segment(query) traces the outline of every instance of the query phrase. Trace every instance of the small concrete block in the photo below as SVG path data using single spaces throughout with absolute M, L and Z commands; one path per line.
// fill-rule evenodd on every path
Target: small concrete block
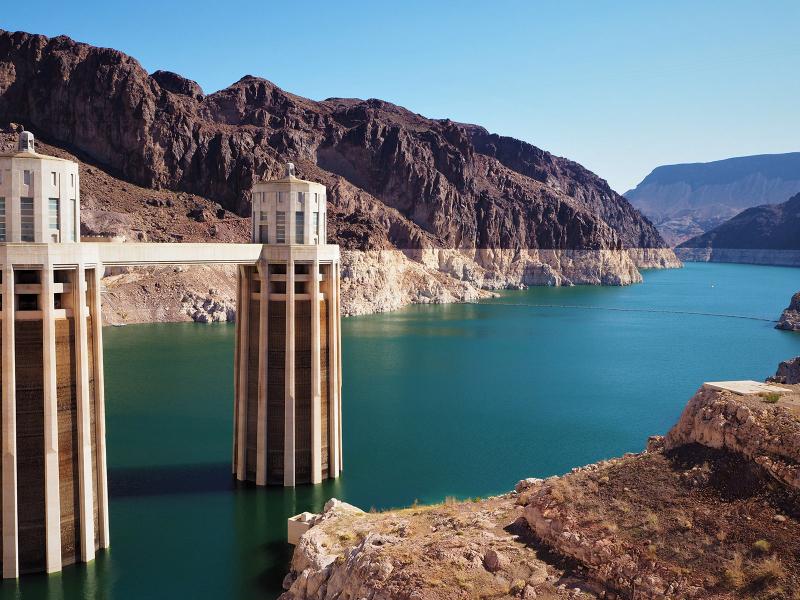
M 304 512 L 287 519 L 287 540 L 289 544 L 296 545 L 303 534 L 310 529 L 317 515 L 309 512 Z

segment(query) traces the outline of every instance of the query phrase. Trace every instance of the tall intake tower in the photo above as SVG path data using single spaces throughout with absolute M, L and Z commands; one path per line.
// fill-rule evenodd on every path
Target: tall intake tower
M 109 546 L 105 445 L 100 280 L 103 270 L 95 245 L 79 244 L 79 175 L 77 163 L 35 153 L 33 134 L 22 131 L 16 151 L 0 154 L 0 245 L 2 324 L 0 331 L 2 410 L 0 478 L 2 482 L 2 574 L 6 579 L 27 572 L 60 570 L 62 565 L 94 559 L 96 549 Z
M 283 178 L 254 184 L 252 193 L 252 241 L 263 245 L 257 265 L 240 265 L 238 285 L 235 364 L 234 439 L 233 471 L 237 480 L 288 486 L 304 483 L 320 483 L 323 479 L 337 477 L 342 468 L 341 399 L 340 280 L 339 247 L 326 244 L 326 190 L 323 185 L 297 178 L 290 162 Z

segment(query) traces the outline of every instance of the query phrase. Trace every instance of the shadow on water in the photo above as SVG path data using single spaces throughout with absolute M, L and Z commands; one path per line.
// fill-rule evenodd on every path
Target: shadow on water
M 169 465 L 153 467 L 140 467 L 110 468 L 108 474 L 110 499 L 118 498 L 163 495 L 226 492 L 234 489 L 236 485 L 231 473 L 230 463 L 212 463 L 210 464 L 184 465 Z

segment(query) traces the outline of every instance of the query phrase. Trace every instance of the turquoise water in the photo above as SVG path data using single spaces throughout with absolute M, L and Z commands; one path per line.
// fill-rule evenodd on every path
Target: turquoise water
M 344 380 L 344 475 L 338 482 L 292 490 L 235 487 L 230 476 L 233 326 L 182 324 L 105 328 L 111 535 L 112 547 L 92 564 L 69 567 L 59 575 L 23 577 L 19 582 L 2 582 L 0 597 L 34 599 L 269 598 L 277 596 L 292 550 L 285 542 L 285 517 L 307 509 L 316 510 L 332 495 L 362 506 L 381 508 L 441 500 L 445 495 L 481 496 L 510 489 L 519 478 L 565 472 L 571 467 L 642 448 L 648 435 L 666 432 L 692 393 L 705 380 L 767 377 L 781 359 L 800 354 L 800 335 L 775 330 L 773 322 L 800 286 L 800 270 L 739 265 L 689 264 L 682 270 L 645 272 L 645 284 L 621 288 L 541 288 L 509 293 L 483 304 L 412 307 L 393 313 L 346 319 L 343 324 Z

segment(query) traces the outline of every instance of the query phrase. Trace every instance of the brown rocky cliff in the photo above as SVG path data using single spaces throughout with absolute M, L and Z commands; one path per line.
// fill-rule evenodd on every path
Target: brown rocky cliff
M 792 298 L 788 307 L 783 312 L 776 328 L 792 331 L 800 331 L 800 292 L 797 292 Z
M 332 234 L 343 246 L 362 248 L 430 248 L 579 249 L 664 248 L 664 244 L 654 227 L 601 179 L 572 162 L 513 139 L 494 136 L 478 127 L 428 119 L 380 100 L 331 99 L 317 102 L 289 94 L 267 81 L 247 76 L 228 88 L 206 96 L 196 84 L 173 73 L 157 72 L 150 76 L 136 60 L 116 51 L 77 43 L 67 38 L 0 32 L 0 118 L 24 124 L 52 141 L 79 151 L 138 185 L 197 193 L 245 216 L 249 210 L 249 191 L 254 179 L 279 173 L 281 162 L 295 160 L 301 175 L 324 182 L 330 189 Z

